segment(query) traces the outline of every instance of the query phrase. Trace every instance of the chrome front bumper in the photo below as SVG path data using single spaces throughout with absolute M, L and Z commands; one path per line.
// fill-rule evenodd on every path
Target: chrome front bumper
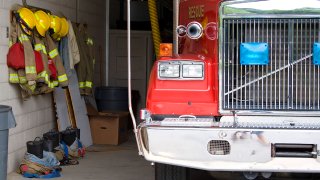
M 320 130 L 294 129 L 257 129 L 251 128 L 243 129 L 214 127 L 210 128 L 176 127 L 171 127 L 151 126 L 144 124 L 140 124 L 138 131 L 138 137 L 144 156 L 148 161 L 187 167 L 211 171 L 244 171 L 275 172 L 320 172 L 320 151 L 316 150 L 313 158 L 294 158 L 272 157 L 272 144 L 280 143 L 295 144 L 311 144 L 320 147 Z M 229 154 L 223 155 L 219 153 L 213 155 L 211 151 L 209 142 L 214 140 L 219 141 L 230 142 Z

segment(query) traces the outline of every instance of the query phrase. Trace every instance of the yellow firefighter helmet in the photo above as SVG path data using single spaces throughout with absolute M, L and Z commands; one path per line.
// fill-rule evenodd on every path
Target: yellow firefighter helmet
M 24 7 L 22 8 L 21 8 L 17 11 L 20 19 L 19 18 L 19 23 L 20 23 L 23 30 L 23 31 L 29 35 L 31 35 L 32 32 L 31 31 L 36 25 L 36 19 L 33 12 L 29 9 Z
M 49 29 L 51 24 L 51 20 L 48 14 L 47 15 L 44 11 L 40 10 L 38 12 L 37 10 L 34 14 L 37 21 L 36 22 L 36 28 L 39 34 L 44 37 L 47 30 Z
M 52 15 L 50 15 L 51 22 L 50 27 L 52 30 L 52 34 L 56 34 L 60 32 L 61 28 L 61 20 L 58 16 Z
M 69 30 L 69 25 L 66 19 L 65 18 L 61 18 L 61 26 L 62 24 L 61 29 L 59 33 L 59 37 L 61 38 L 67 35 Z

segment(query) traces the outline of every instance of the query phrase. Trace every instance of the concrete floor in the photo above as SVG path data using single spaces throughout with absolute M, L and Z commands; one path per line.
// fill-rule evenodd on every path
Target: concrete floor
M 79 165 L 63 167 L 62 176 L 61 178 L 55 178 L 58 180 L 124 180 L 154 180 L 154 170 L 153 166 L 142 157 L 138 156 L 135 142 L 132 137 L 129 141 L 119 146 L 97 146 L 88 148 L 88 151 L 84 159 L 79 160 Z M 8 175 L 8 180 L 27 180 L 20 175 L 16 173 L 12 173 Z
M 63 167 L 62 176 L 61 178 L 57 178 L 57 180 L 154 180 L 154 167 L 142 157 L 138 156 L 135 142 L 132 136 L 129 141 L 119 146 L 95 146 L 88 149 L 88 152 L 85 158 L 80 160 L 80 165 Z M 191 170 L 190 175 L 190 180 L 239 180 L 244 179 L 241 172 L 218 172 L 210 173 L 205 171 L 195 170 Z M 320 180 L 320 174 L 303 174 L 281 173 L 274 173 L 270 179 L 273 180 Z M 27 180 L 16 173 L 10 173 L 7 180 Z M 263 178 L 259 176 L 258 180 L 262 180 Z

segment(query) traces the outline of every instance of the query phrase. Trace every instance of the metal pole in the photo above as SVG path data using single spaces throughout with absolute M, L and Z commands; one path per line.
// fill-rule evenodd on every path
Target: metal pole
M 173 50 L 174 54 L 178 54 L 178 37 L 176 29 L 178 27 L 179 19 L 179 0 L 173 0 Z
M 138 140 L 138 136 L 137 125 L 135 117 L 133 112 L 132 105 L 131 80 L 131 14 L 131 0 L 127 0 L 127 35 L 128 53 L 128 99 L 129 111 L 130 113 L 133 125 L 135 136 L 138 148 L 139 154 L 140 155 L 142 155 L 142 153 L 140 145 Z

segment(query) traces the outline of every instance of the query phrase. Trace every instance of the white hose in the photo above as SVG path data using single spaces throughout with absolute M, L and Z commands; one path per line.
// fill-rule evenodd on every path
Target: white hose
M 142 155 L 142 153 L 140 145 L 138 139 L 138 133 L 136 120 L 133 112 L 132 105 L 131 80 L 131 0 L 127 0 L 127 33 L 128 55 L 128 100 L 129 110 L 131 117 L 136 140 L 139 153 L 139 155 Z

